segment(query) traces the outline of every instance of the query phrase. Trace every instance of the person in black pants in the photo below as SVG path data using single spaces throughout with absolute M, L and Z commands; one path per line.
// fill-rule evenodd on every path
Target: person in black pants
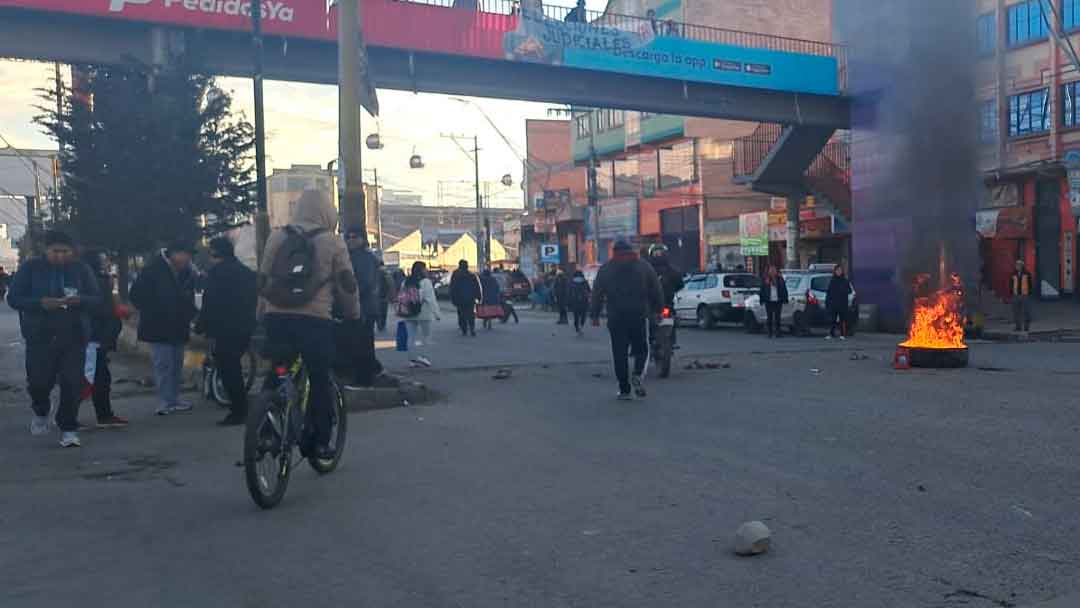
M 470 271 L 466 260 L 460 260 L 458 269 L 452 274 L 450 285 L 451 300 L 457 311 L 459 328 L 463 336 L 470 335 L 475 337 L 476 306 L 482 297 L 482 288 L 478 277 Z
M 115 414 L 111 401 L 111 390 L 112 378 L 109 366 L 109 353 L 115 352 L 122 326 L 113 292 L 113 279 L 110 273 L 111 261 L 103 250 L 90 249 L 83 252 L 82 260 L 90 268 L 97 280 L 102 298 L 102 306 L 91 314 L 91 342 L 97 343 L 97 348 L 92 393 L 92 400 L 95 410 L 98 428 L 122 428 L 128 426 L 129 422 L 126 418 Z
M 350 261 L 357 284 L 361 316 L 360 320 L 344 322 L 345 331 L 351 339 L 349 349 L 352 355 L 354 380 L 348 386 L 361 387 L 372 387 L 383 368 L 376 355 L 374 330 L 380 313 L 379 293 L 383 279 L 378 259 L 370 249 L 366 233 L 362 227 L 355 226 L 348 229 L 345 234 L 345 240 L 349 251 Z
M 585 323 L 591 297 L 591 289 L 582 271 L 576 271 L 570 284 L 569 293 L 569 304 L 574 316 L 574 326 L 577 333 L 581 336 Z
M 553 288 L 554 301 L 559 314 L 557 324 L 564 325 L 569 323 L 568 317 L 570 304 L 569 299 L 570 282 L 564 271 L 559 270 L 554 279 Z
M 782 307 L 790 301 L 786 281 L 775 266 L 770 266 L 760 288 L 760 300 L 765 306 L 767 313 L 767 325 L 769 338 L 782 338 L 781 317 Z
M 849 300 L 851 289 L 851 284 L 842 266 L 836 265 L 826 294 L 826 307 L 831 323 L 830 333 L 825 339 L 833 339 L 836 335 L 836 330 L 840 330 L 840 340 L 846 340 L 848 333 L 848 320 L 850 312 Z
M 80 447 L 78 417 L 87 343 L 91 334 L 91 316 L 100 309 L 102 301 L 97 280 L 90 269 L 75 257 L 73 238 L 57 230 L 45 233 L 46 255 L 23 263 L 12 280 L 7 298 L 8 304 L 20 313 L 20 329 L 25 342 L 28 390 L 34 415 L 29 426 L 32 435 L 45 435 L 49 430 L 50 395 L 55 385 L 60 384 L 60 399 L 55 422 L 62 433 L 60 447 Z
M 621 241 L 615 244 L 613 258 L 600 269 L 594 283 L 592 306 L 592 321 L 594 326 L 599 326 L 600 310 L 606 306 L 615 370 L 619 385 L 618 400 L 631 400 L 631 389 L 639 397 L 646 397 L 643 379 L 649 355 L 648 330 L 650 319 L 659 314 L 663 306 L 663 297 L 659 280 L 651 265 L 641 259 L 628 243 Z M 633 377 L 629 372 L 628 349 L 634 358 Z
M 246 421 L 248 402 L 246 386 L 242 371 L 242 359 L 249 349 L 251 338 L 256 326 L 257 290 L 257 275 L 236 258 L 232 242 L 227 237 L 217 237 L 210 242 L 209 249 L 211 267 L 208 273 L 201 312 L 196 325 L 196 332 L 205 335 L 214 341 L 213 352 L 214 362 L 229 398 L 231 411 L 218 425 L 224 426 L 242 425 Z

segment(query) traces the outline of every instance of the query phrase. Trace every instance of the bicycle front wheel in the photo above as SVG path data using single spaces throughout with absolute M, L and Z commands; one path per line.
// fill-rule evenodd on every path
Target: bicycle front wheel
M 277 393 L 265 390 L 253 401 L 246 424 L 244 443 L 244 463 L 246 483 L 252 499 L 260 508 L 269 509 L 279 504 L 285 495 L 291 470 L 291 449 L 287 449 L 288 422 L 283 409 L 277 402 Z
M 347 412 L 344 396 L 337 382 L 331 379 L 331 396 L 332 400 L 331 417 L 331 440 L 330 447 L 334 449 L 334 457 L 330 459 L 309 458 L 309 462 L 313 469 L 320 474 L 328 474 L 336 469 L 342 457 L 347 437 Z

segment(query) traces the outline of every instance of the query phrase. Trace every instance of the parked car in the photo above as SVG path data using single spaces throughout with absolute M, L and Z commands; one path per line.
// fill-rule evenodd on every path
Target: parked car
M 504 298 L 514 301 L 522 302 L 528 301 L 529 296 L 532 292 L 532 284 L 524 274 L 519 271 L 492 273 L 498 283 Z
M 702 328 L 711 328 L 718 323 L 745 323 L 745 306 L 747 298 L 758 293 L 760 286 L 760 279 L 751 273 L 707 273 L 693 275 L 683 288 L 675 295 L 675 312 L 677 321 L 692 321 Z
M 832 279 L 832 265 L 815 265 L 809 270 L 786 270 L 782 271 L 788 286 L 791 302 L 791 319 L 790 324 L 794 333 L 805 333 L 815 327 L 831 327 L 831 321 L 825 308 L 825 302 L 829 285 Z M 852 284 L 849 295 L 849 329 L 853 335 L 858 316 L 857 292 Z

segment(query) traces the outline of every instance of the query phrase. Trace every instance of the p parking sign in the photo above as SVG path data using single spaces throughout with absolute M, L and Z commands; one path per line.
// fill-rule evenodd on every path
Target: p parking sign
M 540 244 L 540 261 L 544 264 L 558 264 L 561 262 L 560 255 L 560 248 L 558 244 Z

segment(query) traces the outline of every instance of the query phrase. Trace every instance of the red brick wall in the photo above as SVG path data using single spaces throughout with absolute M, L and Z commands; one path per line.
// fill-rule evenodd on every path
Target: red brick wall
M 531 120 L 526 120 L 527 158 L 533 166 L 528 173 L 528 200 L 532 201 L 545 190 L 571 189 L 575 204 L 584 205 L 587 201 L 587 176 L 585 167 L 572 167 L 571 130 L 570 122 L 565 120 Z

